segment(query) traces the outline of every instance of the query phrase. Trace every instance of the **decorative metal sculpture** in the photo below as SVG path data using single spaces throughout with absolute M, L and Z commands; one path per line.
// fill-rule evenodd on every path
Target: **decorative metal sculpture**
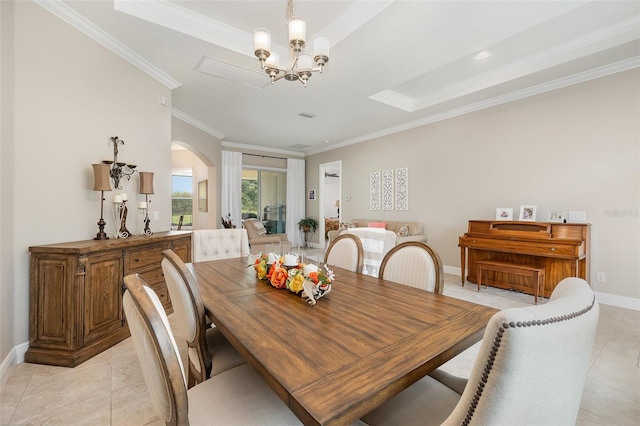
M 120 185 L 120 180 L 124 178 L 130 180 L 131 176 L 135 171 L 136 165 L 132 164 L 128 164 L 123 162 L 118 162 L 117 155 L 118 157 L 118 145 L 120 144 L 124 145 L 124 141 L 118 138 L 118 135 L 110 138 L 113 144 L 114 150 L 114 154 L 113 161 L 107 160 L 101 161 L 105 164 L 110 165 L 110 176 L 112 180 L 113 178 L 115 188 L 122 189 Z

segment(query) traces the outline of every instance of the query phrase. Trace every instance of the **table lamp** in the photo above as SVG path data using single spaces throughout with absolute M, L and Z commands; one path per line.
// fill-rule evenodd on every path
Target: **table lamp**
M 151 235 L 152 233 L 149 226 L 150 219 L 148 214 L 149 208 L 149 194 L 154 194 L 153 181 L 154 172 L 139 172 L 139 180 L 140 184 L 139 193 L 141 194 L 145 194 L 145 205 L 144 203 L 145 215 L 144 220 L 145 226 L 143 231 L 144 235 Z
M 104 230 L 106 223 L 103 217 L 104 191 L 110 191 L 112 190 L 110 182 L 110 169 L 108 164 L 92 164 L 93 170 L 94 180 L 93 191 L 101 191 L 101 209 L 100 218 L 98 222 L 99 231 L 94 239 L 97 240 L 106 240 L 108 238 Z

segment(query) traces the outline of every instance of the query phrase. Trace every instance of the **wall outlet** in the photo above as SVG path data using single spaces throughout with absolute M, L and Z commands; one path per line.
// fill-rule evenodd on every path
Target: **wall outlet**
M 596 275 L 596 281 L 599 282 L 606 282 L 606 277 L 605 272 L 597 272 Z
M 160 212 L 158 211 L 154 211 L 154 221 L 156 221 L 160 220 Z

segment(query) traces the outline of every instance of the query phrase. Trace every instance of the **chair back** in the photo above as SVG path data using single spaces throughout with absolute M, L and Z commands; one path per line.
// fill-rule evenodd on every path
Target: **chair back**
M 330 243 L 325 253 L 324 262 L 325 264 L 338 267 L 360 273 L 362 272 L 363 264 L 363 249 L 362 244 L 358 236 L 351 234 L 344 234 L 339 236 Z
M 396 244 L 396 233 L 382 228 L 350 228 L 340 233 L 343 234 L 352 234 L 359 237 L 363 248 L 363 263 L 368 267 L 367 269 L 376 276 L 380 267 L 385 254 L 389 252 Z
M 209 377 L 212 367 L 212 358 L 206 340 L 206 320 L 204 307 L 195 278 L 177 254 L 170 249 L 162 251 L 164 258 L 161 263 L 163 272 L 178 324 L 186 339 L 188 348 L 189 370 L 188 385 L 190 386 L 204 381 Z
M 188 402 L 184 371 L 176 344 L 172 334 L 168 319 L 160 301 L 154 290 L 150 288 L 142 276 L 138 274 L 125 276 L 124 283 L 126 290 L 123 296 L 123 307 L 136 352 L 138 356 L 146 385 L 156 414 L 168 425 L 188 425 Z
M 578 413 L 586 375 L 590 361 L 599 314 L 599 307 L 593 292 L 586 281 L 575 277 L 562 279 L 546 304 L 527 307 L 506 309 L 494 315 L 486 328 L 480 350 L 467 385 L 458 404 L 444 424 L 512 425 L 533 423 L 543 425 L 575 424 Z
M 439 294 L 442 294 L 444 287 L 444 275 L 442 262 L 437 252 L 425 243 L 412 241 L 399 244 L 390 250 L 383 259 L 380 268 L 379 278 L 418 288 Z
M 192 253 L 194 262 L 223 259 L 248 256 L 250 251 L 247 233 L 247 229 L 206 229 L 202 230 L 194 230 L 192 234 L 193 240 L 193 248 Z
M 267 231 L 263 224 L 259 219 L 255 218 L 250 218 L 243 220 L 243 227 L 247 230 L 248 236 L 250 240 L 258 237 L 267 235 Z

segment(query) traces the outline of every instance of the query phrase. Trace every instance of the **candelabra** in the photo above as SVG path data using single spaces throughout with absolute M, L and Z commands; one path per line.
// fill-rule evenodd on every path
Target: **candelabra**
M 110 138 L 113 144 L 114 154 L 113 161 L 109 160 L 103 160 L 103 163 L 111 167 L 110 168 L 109 174 L 111 178 L 114 182 L 114 187 L 118 189 L 123 189 L 120 185 L 120 180 L 124 178 L 130 180 L 131 176 L 135 171 L 136 165 L 132 164 L 128 164 L 124 162 L 118 162 L 117 155 L 118 157 L 118 145 L 124 145 L 124 141 L 118 138 L 118 135 Z
M 143 231 L 143 235 L 150 235 L 152 234 L 151 230 L 149 226 L 150 221 L 148 213 L 149 211 L 149 203 L 151 202 L 149 199 L 149 194 L 154 194 L 153 181 L 154 172 L 139 172 L 140 186 L 139 193 L 145 195 L 145 202 L 141 202 L 139 205 L 139 208 L 144 215 L 144 219 L 143 220 L 145 225 Z
M 103 240 L 108 239 L 108 237 L 104 230 L 106 223 L 104 219 L 104 214 L 103 210 L 104 204 L 104 191 L 111 191 L 111 188 L 109 180 L 109 166 L 105 164 L 92 164 L 94 177 L 94 182 L 93 191 L 101 191 L 101 209 L 100 218 L 98 222 L 99 231 L 94 239 L 97 240 Z

